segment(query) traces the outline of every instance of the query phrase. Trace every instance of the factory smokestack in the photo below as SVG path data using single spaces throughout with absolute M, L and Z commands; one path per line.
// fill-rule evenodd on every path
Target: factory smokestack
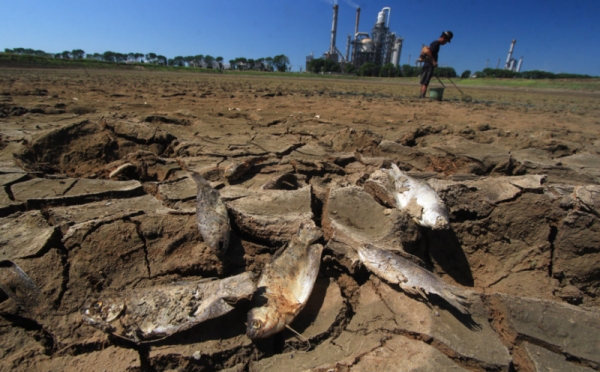
M 514 48 L 514 47 L 516 43 L 516 39 L 513 39 L 509 50 L 507 60 L 505 65 L 505 69 L 510 69 L 511 67 L 511 61 Z
M 348 62 L 349 58 L 349 53 L 351 42 L 351 36 L 349 33 L 347 37 L 346 53 L 345 58 L 345 62 Z
M 516 70 L 516 72 L 520 72 L 523 60 L 523 57 L 521 57 L 518 63 Z
M 331 54 L 335 54 L 336 52 L 336 44 L 335 46 L 337 27 L 338 9 L 338 5 L 337 4 L 333 6 L 333 20 L 332 25 L 331 40 L 329 52 Z
M 355 38 L 359 31 L 359 24 L 360 14 L 361 10 L 359 6 L 357 9 L 356 16 L 355 30 L 354 37 Z

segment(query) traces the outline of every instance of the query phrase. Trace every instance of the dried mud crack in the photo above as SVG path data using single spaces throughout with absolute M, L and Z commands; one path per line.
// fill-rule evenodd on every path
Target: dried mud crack
M 597 96 L 487 89 L 468 92 L 477 99 L 464 103 L 457 95 L 439 103 L 413 99 L 418 86 L 337 80 L 182 75 L 162 72 L 48 71 L 1 69 L 0 147 L 0 261 L 15 262 L 41 290 L 34 309 L 24 309 L 0 290 L 0 370 L 66 370 L 79 368 L 138 371 L 229 371 L 489 370 L 494 371 L 599 370 L 600 337 L 600 145 L 597 118 L 600 114 Z M 288 330 L 254 343 L 246 335 L 246 315 L 252 303 L 244 299 L 229 313 L 153 342 L 135 344 L 82 323 L 80 311 L 85 301 L 111 293 L 130 293 L 160 286 L 234 276 L 247 271 L 257 275 L 288 242 L 305 219 L 312 219 L 325 236 L 317 242 L 325 246 L 315 287 L 305 307 L 291 325 L 311 346 Z M 357 257 L 357 246 L 367 243 L 385 245 L 468 293 L 470 315 L 461 314 L 440 297 L 411 295 L 370 273 Z M 393 164 L 426 183 L 441 197 L 449 212 L 450 229 L 438 232 L 419 226 L 382 193 L 380 172 Z M 215 255 L 203 240 L 196 226 L 196 186 L 188 174 L 198 170 L 219 193 L 227 208 L 232 230 L 230 245 L 225 256 Z M 224 170 L 254 157 L 267 157 L 234 179 L 226 179 Z

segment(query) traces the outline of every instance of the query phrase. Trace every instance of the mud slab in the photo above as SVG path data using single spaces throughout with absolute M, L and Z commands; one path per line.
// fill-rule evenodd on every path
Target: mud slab
M 217 370 L 240 371 L 362 370 L 403 368 L 426 370 L 542 370 L 557 366 L 562 370 L 597 370 L 600 328 L 600 247 L 599 94 L 500 89 L 471 89 L 472 102 L 465 102 L 451 91 L 443 102 L 414 99 L 419 86 L 396 80 L 294 79 L 277 75 L 251 76 L 136 71 L 0 70 L 0 182 L 0 259 L 16 262 L 40 289 L 39 301 L 24 302 L 33 309 L 20 308 L 16 302 L 0 291 L 0 370 Z M 315 288 L 305 308 L 290 324 L 302 337 L 288 330 L 254 343 L 245 334 L 250 301 L 240 301 L 230 313 L 150 344 L 130 343 L 82 323 L 79 312 L 85 301 L 113 291 L 129 292 L 158 285 L 227 277 L 251 270 L 256 275 L 288 241 L 307 217 L 323 230 L 323 258 Z M 428 270 L 468 294 L 471 315 L 459 314 L 439 296 L 413 296 L 373 276 L 357 260 L 356 247 L 366 242 L 383 245 L 399 254 L 410 255 Z M 434 232 L 418 226 L 387 197 L 380 170 L 393 162 L 410 175 L 428 182 L 444 201 L 450 214 L 450 230 Z M 200 171 L 219 192 L 229 210 L 232 232 L 228 253 L 221 258 L 210 252 L 195 226 L 196 188 L 187 171 Z M 224 179 L 224 167 L 254 156 L 269 157 L 236 180 Z

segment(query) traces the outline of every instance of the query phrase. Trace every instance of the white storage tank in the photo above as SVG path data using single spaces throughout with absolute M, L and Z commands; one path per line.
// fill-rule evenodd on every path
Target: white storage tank
M 381 24 L 385 23 L 385 7 L 383 10 L 378 13 L 377 24 Z

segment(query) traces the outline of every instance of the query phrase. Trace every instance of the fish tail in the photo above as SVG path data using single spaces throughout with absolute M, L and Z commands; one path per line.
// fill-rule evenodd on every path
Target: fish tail
M 444 288 L 441 292 L 441 296 L 449 303 L 462 313 L 465 314 L 471 314 L 467 308 L 470 304 L 467 298 L 461 294 L 458 293 L 456 289 L 450 288 Z
M 192 171 L 188 173 L 190 173 L 191 177 L 195 182 L 198 186 L 210 186 L 210 185 L 207 180 L 198 173 L 194 171 Z
M 15 301 L 20 307 L 27 311 L 33 311 L 38 305 L 40 300 L 41 292 L 30 277 L 15 263 L 9 260 L 0 261 L 0 291 L 4 292 L 9 297 Z
M 402 173 L 396 164 L 392 163 L 391 165 L 391 169 L 389 170 L 389 174 L 395 179 L 399 178 L 402 174 Z

